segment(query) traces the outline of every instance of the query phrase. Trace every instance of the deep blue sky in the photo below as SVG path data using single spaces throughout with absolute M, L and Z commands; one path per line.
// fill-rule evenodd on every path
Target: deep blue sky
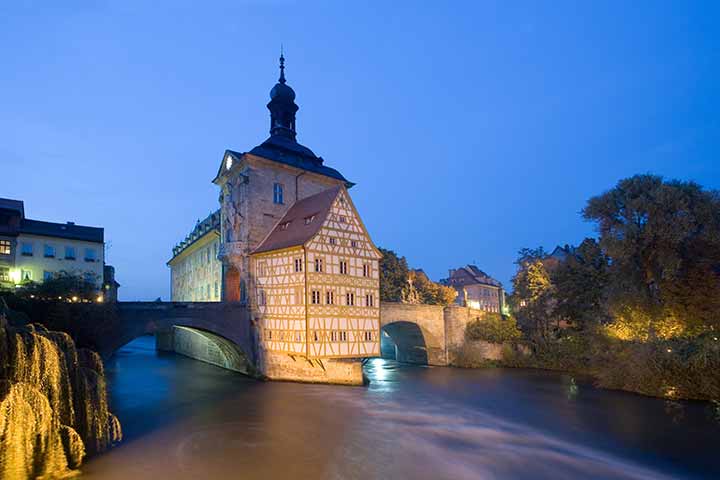
M 288 83 L 297 91 L 299 139 L 356 184 L 351 193 L 376 243 L 398 251 L 437 280 L 451 268 L 473 261 L 507 285 L 520 247 L 576 243 L 594 231 L 578 214 L 587 199 L 632 174 L 650 172 L 720 188 L 720 2 L 554 1 L 540 2 L 236 2 L 3 2 L 0 6 L 0 196 L 23 199 L 30 218 L 103 226 L 111 246 L 107 259 L 117 267 L 122 299 L 168 299 L 170 248 L 217 205 L 218 192 L 211 182 L 226 147 L 245 152 L 268 137 L 268 92 L 276 81 L 279 44 L 285 43 Z

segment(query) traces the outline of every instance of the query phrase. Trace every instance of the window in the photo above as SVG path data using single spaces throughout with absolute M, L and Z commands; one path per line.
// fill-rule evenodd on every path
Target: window
M 291 221 L 287 221 L 289 222 L 284 222 L 279 226 L 281 230 L 287 230 L 289 227 L 291 223 Z
M 10 280 L 10 271 L 9 267 L 6 267 L 0 266 L 0 282 L 9 282 Z
M 22 244 L 21 242 L 21 254 L 24 256 L 32 256 L 33 254 L 33 247 L 32 243 L 23 242 Z
M 44 248 L 44 257 L 49 258 L 54 258 L 55 256 L 55 247 L 51 245 L 45 243 Z
M 65 252 L 64 256 L 66 260 L 75 260 L 76 256 L 75 252 L 75 248 L 70 246 L 66 246 L 65 248 Z
M 355 297 L 354 293 L 352 293 L 348 292 L 347 294 L 346 292 L 346 305 L 349 306 L 353 306 L 355 301 Z
M 364 334 L 364 340 L 368 342 L 373 341 L 374 337 L 373 332 L 371 331 L 365 331 Z
M 218 281 L 214 282 L 214 298 L 218 299 L 219 290 L 218 285 Z
M 43 280 L 46 281 L 53 279 L 54 275 L 54 273 L 49 271 L 44 271 L 43 274 Z
M 329 237 L 329 243 L 332 245 L 336 245 L 337 243 L 337 239 L 334 237 Z
M 336 342 L 338 338 L 338 332 L 334 330 L 330 332 L 330 337 L 331 341 Z
M 334 303 L 334 292 L 330 290 L 326 291 L 326 304 L 331 305 L 335 304 Z
M 283 185 L 279 183 L 274 183 L 273 190 L 273 203 L 278 204 L 282 204 L 284 203 L 283 198 Z
M 294 260 L 295 272 L 302 272 L 303 270 L 303 262 L 302 258 L 298 258 Z
M 372 294 L 367 294 L 366 297 L 366 306 L 372 307 L 374 302 L 374 299 Z
M 266 305 L 266 294 L 264 290 L 259 290 L 258 293 L 258 304 L 261 305 Z
M 11 242 L 8 240 L 0 240 L 0 254 L 9 255 L 11 252 Z
M 311 215 L 309 216 L 304 218 L 304 221 L 305 225 L 309 225 L 314 220 L 315 216 L 316 215 Z
M 367 277 L 369 276 L 370 268 L 368 264 L 364 264 L 363 267 L 363 277 Z
M 347 274 L 347 261 L 343 260 L 341 260 L 339 264 L 340 270 L 340 274 Z
M 351 243 L 351 247 L 353 248 L 357 248 L 357 242 L 354 240 L 352 240 Z
M 29 270 L 21 270 L 21 281 L 31 281 L 32 279 L 32 272 Z
M 340 223 L 346 223 L 346 217 L 342 215 L 338 217 L 340 218 L 339 219 Z
M 319 304 L 320 302 L 320 291 L 314 290 L 312 292 L 311 298 L 312 304 Z
M 340 341 L 347 341 L 347 331 L 339 331 L 339 337 Z
M 323 270 L 323 259 L 321 258 L 315 258 L 315 272 L 322 272 Z
M 94 273 L 90 272 L 85 272 L 83 275 L 84 280 L 85 282 L 94 284 L 96 280 L 96 277 Z
M 90 248 L 86 248 L 84 251 L 84 260 L 87 262 L 95 262 L 96 260 L 96 254 L 95 250 Z

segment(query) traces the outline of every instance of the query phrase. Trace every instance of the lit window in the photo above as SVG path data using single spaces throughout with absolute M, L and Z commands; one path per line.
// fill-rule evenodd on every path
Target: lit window
M 28 243 L 24 242 L 21 245 L 21 254 L 24 256 L 32 256 L 33 254 L 33 247 L 32 243 Z
M 365 264 L 363 266 L 363 275 L 364 277 L 368 277 L 369 276 L 369 272 L 370 270 L 369 265 Z
M 352 306 L 354 305 L 355 297 L 354 293 L 352 293 L 348 292 L 347 294 L 346 292 L 346 305 L 348 306 Z
M 340 270 L 340 274 L 347 274 L 347 261 L 343 260 L 341 260 L 339 264 Z
M 29 270 L 21 270 L 21 281 L 31 281 L 32 279 L 32 272 Z
M 301 258 L 297 258 L 294 262 L 295 268 L 295 272 L 302 272 L 303 261 Z
M 319 304 L 320 302 L 320 291 L 314 290 L 313 289 L 311 296 L 312 305 L 313 304 Z
M 284 203 L 283 198 L 283 185 L 279 183 L 275 183 L 273 187 L 273 202 L 276 204 L 282 204 Z
M 326 304 L 331 305 L 335 304 L 334 303 L 334 292 L 332 291 L 327 291 L 326 294 Z
M 65 252 L 64 256 L 66 260 L 75 260 L 76 256 L 75 252 L 75 248 L 70 246 L 66 246 L 65 248 Z
M 322 272 L 323 270 L 323 260 L 320 258 L 315 258 L 315 272 Z
M 84 260 L 87 262 L 95 262 L 96 260 L 96 252 L 95 250 L 90 248 L 86 248 L 84 251 Z
M 9 255 L 11 252 L 11 242 L 8 240 L 0 240 L 0 254 Z
M 55 256 L 55 247 L 51 245 L 45 244 L 44 247 L 44 257 L 49 258 L 54 258 Z

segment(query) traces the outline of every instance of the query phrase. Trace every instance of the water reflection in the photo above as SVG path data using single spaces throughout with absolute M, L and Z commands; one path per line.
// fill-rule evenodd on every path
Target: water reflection
M 140 339 L 129 346 L 108 366 L 111 404 L 125 427 L 127 441 L 120 447 L 86 464 L 85 478 L 184 479 L 295 477 L 333 479 L 402 478 L 433 479 L 596 479 L 716 478 L 720 472 L 711 449 L 720 439 L 720 431 L 706 419 L 707 405 L 684 404 L 685 416 L 675 424 L 664 412 L 664 402 L 628 394 L 597 390 L 578 379 L 545 372 L 500 369 L 472 370 L 406 366 L 378 359 L 369 361 L 365 370 L 372 383 L 366 388 L 255 382 L 234 373 L 178 356 L 155 354 L 150 340 Z

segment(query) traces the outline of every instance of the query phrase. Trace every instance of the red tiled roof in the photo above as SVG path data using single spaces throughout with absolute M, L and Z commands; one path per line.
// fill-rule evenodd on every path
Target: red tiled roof
M 337 186 L 296 202 L 276 225 L 270 233 L 252 253 L 261 253 L 290 247 L 303 245 L 318 232 L 326 218 L 338 193 L 342 190 L 343 186 Z M 311 222 L 306 222 L 306 218 L 313 217 Z

